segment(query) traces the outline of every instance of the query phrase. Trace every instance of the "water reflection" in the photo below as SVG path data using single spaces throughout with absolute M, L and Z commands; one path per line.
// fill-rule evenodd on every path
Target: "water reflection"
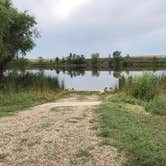
M 45 73 L 44 70 L 33 73 L 34 72 L 20 71 L 10 71 L 5 73 L 0 79 L 0 90 L 3 91 L 8 91 L 12 92 L 12 91 L 16 92 L 22 90 L 41 90 L 39 91 L 47 90 L 51 90 L 64 89 L 64 83 L 62 79 L 61 81 L 57 78 L 59 77 L 51 77 L 44 74 Z
M 3 79 L 0 79 L 0 88 L 6 89 L 31 88 L 37 88 L 41 89 L 50 87 L 52 90 L 59 89 L 64 89 L 86 90 L 102 90 L 107 87 L 107 88 L 111 88 L 114 89 L 123 87 L 127 78 L 135 76 L 142 75 L 145 71 L 119 71 L 121 70 L 113 71 L 99 71 L 95 69 L 91 71 L 85 71 L 84 69 L 68 70 L 61 70 L 55 69 L 57 70 L 49 69 L 45 70 L 37 69 L 39 70 L 34 69 L 36 70 L 13 71 L 9 70 L 8 72 L 7 70 Z M 160 71 L 146 71 L 147 72 L 158 74 L 166 73 L 165 69 Z

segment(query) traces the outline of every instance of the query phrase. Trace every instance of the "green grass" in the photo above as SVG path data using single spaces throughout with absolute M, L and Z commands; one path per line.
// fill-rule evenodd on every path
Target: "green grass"
M 20 73 L 16 72 L 12 72 L 5 76 L 1 77 L 0 80 L 0 117 L 6 117 L 4 116 L 14 115 L 16 111 L 22 110 L 42 103 L 51 101 L 63 96 L 64 82 L 59 80 L 57 77 L 51 78 L 53 77 L 45 76 L 43 72 L 35 73 L 37 74 L 25 72 Z
M 162 115 L 166 115 L 166 95 L 160 95 L 160 96 L 155 98 L 148 103 L 147 103 L 145 108 L 146 110 L 146 111 L 157 114 Z
M 144 106 L 146 111 L 154 114 L 162 115 L 166 115 L 166 96 L 165 94 L 161 94 L 153 99 L 149 101 L 145 101 L 140 99 L 135 98 L 135 97 L 123 94 L 121 95 L 116 95 L 111 98 L 111 101 L 116 103 L 123 102 L 121 103 L 126 103 L 135 105 Z
M 45 101 L 43 98 L 41 98 L 31 95 L 27 93 L 0 93 L 0 117 L 11 116 L 9 115 L 14 115 L 14 114 L 16 111 L 23 110 L 30 107 L 40 104 Z
M 124 95 L 113 95 L 115 96 L 111 98 L 112 102 L 122 102 L 131 104 L 143 106 L 146 105 L 146 102 L 140 99 L 135 98 L 135 97 L 123 94 Z
M 131 166 L 165 166 L 166 160 L 166 127 L 165 116 L 161 116 L 154 114 L 147 114 L 143 107 L 141 106 L 142 112 L 135 110 L 138 106 L 133 109 L 133 105 L 128 104 L 127 106 L 123 99 L 122 101 L 113 99 L 109 98 L 101 107 L 97 108 L 97 112 L 101 115 L 101 132 L 99 135 L 103 137 L 103 144 L 108 145 L 112 145 L 116 147 L 120 150 L 126 151 L 127 155 L 125 156 L 130 156 L 126 164 L 126 165 Z

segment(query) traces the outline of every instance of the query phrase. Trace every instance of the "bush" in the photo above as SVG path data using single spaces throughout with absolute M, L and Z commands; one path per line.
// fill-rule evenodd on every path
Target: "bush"
M 135 97 L 143 100 L 147 100 L 148 101 L 152 99 L 156 96 L 158 95 L 158 82 L 156 76 L 152 75 L 154 74 L 148 74 L 146 73 L 141 76 L 135 77 L 134 77 L 130 84 L 131 84 L 129 88 L 129 94 Z
M 166 96 L 162 95 L 164 96 L 160 96 L 156 98 L 155 98 L 147 104 L 145 108 L 146 110 L 146 111 L 161 115 L 166 115 Z

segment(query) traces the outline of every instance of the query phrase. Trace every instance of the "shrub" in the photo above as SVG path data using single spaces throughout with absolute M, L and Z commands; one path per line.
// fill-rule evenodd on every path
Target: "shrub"
M 155 75 L 151 74 L 144 73 L 142 76 L 134 77 L 132 81 L 131 80 L 131 84 L 129 90 L 129 94 L 137 98 L 144 100 L 148 100 L 148 101 L 152 99 L 156 96 L 158 95 L 158 83 L 157 79 Z

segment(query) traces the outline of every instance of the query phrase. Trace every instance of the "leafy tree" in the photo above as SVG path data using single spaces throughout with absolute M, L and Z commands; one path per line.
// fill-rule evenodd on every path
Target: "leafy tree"
M 86 62 L 86 59 L 84 55 L 81 55 L 80 57 L 82 65 L 83 64 L 87 63 Z
M 67 63 L 70 64 L 72 63 L 73 58 L 73 54 L 71 52 L 67 58 Z
M 77 55 L 74 63 L 78 65 L 81 65 L 85 63 L 85 59 L 84 55 Z
M 81 65 L 86 63 L 84 55 L 78 55 L 70 53 L 68 57 L 66 58 L 67 62 L 69 65 L 72 64 Z
M 55 59 L 55 63 L 59 63 L 60 59 L 59 61 L 59 57 L 56 57 Z
M 64 56 L 61 61 L 63 65 L 65 62 L 66 62 Z
M 91 62 L 92 66 L 96 66 L 98 62 L 99 58 L 99 53 L 93 53 L 91 56 Z
M 8 64 L 9 63 L 20 54 L 24 56 L 25 54 L 26 56 L 26 52 L 31 50 L 31 49 L 35 46 L 33 38 L 38 37 L 38 33 L 35 28 L 36 22 L 34 17 L 29 15 L 25 10 L 25 12 L 21 12 L 19 11 L 12 5 L 11 0 L 0 0 L 0 73 L 2 74 L 3 71 Z
M 119 51 L 114 51 L 113 54 L 114 63 L 116 68 L 120 67 L 120 63 L 122 58 L 121 56 L 121 52 Z

